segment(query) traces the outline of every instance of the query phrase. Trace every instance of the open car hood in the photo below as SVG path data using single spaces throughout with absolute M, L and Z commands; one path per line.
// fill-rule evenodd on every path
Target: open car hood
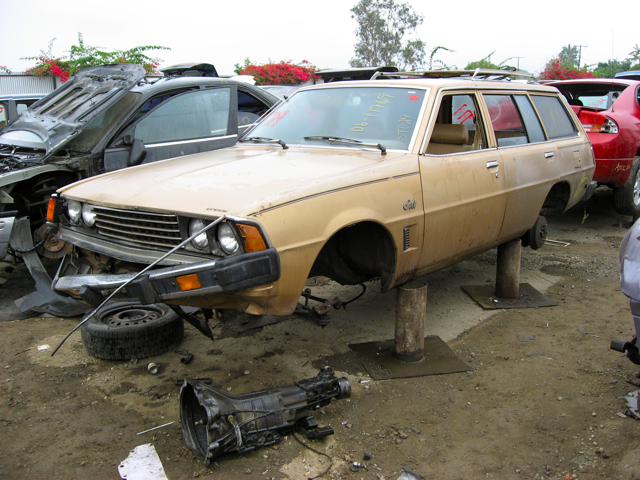
M 117 101 L 143 78 L 146 72 L 140 64 L 117 64 L 85 68 L 80 71 L 61 87 L 35 103 L 1 133 L 8 136 L 11 140 L 0 137 L 1 144 L 19 147 L 35 148 L 35 144 L 21 143 L 19 132 L 27 131 L 40 137 L 45 150 L 44 160 L 82 130 L 85 125 Z

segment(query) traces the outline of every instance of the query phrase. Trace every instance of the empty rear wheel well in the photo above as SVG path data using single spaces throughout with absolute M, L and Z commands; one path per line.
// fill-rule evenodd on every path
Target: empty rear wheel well
M 563 213 L 566 209 L 570 199 L 571 191 L 569 184 L 565 182 L 561 182 L 554 185 L 549 192 L 543 204 L 542 211 L 546 214 L 556 214 Z
M 374 222 L 362 222 L 345 228 L 337 232 L 329 239 L 320 252 L 311 269 L 310 276 L 326 276 L 343 285 L 358 284 L 380 276 L 383 291 L 390 281 L 395 267 L 395 247 L 391 236 L 385 228 Z

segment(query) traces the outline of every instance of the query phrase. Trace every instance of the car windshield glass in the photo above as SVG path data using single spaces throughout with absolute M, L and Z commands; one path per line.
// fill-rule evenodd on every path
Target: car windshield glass
M 384 86 L 317 88 L 298 92 L 272 112 L 254 129 L 245 138 L 259 137 L 282 140 L 288 145 L 300 144 L 362 148 L 357 143 L 380 145 L 394 149 L 408 149 L 412 141 L 421 110 L 427 91 L 423 89 Z M 327 142 L 327 137 L 354 140 L 353 144 L 345 143 Z
M 81 152 L 90 152 L 99 141 L 109 134 L 116 124 L 120 123 L 123 116 L 127 114 L 139 99 L 141 93 L 129 92 L 107 109 L 99 114 L 84 127 L 81 132 L 68 143 L 65 148 L 70 151 Z

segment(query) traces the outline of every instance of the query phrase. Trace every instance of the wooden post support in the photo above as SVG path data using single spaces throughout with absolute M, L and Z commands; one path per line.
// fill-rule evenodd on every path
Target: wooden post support
M 509 299 L 517 299 L 519 295 L 521 252 L 521 243 L 520 239 L 515 239 L 498 246 L 496 281 L 496 288 L 495 293 L 498 298 Z
M 424 359 L 424 349 L 425 327 L 427 295 L 427 284 L 419 280 L 413 280 L 397 288 L 395 339 L 394 356 L 400 360 L 406 362 L 416 362 Z

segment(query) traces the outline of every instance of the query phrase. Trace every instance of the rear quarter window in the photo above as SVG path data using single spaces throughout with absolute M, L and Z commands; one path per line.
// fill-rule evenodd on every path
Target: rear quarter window
M 573 136 L 577 135 L 577 129 L 571 118 L 558 97 L 556 96 L 531 95 L 531 98 L 538 112 L 547 133 L 548 138 L 551 139 Z

